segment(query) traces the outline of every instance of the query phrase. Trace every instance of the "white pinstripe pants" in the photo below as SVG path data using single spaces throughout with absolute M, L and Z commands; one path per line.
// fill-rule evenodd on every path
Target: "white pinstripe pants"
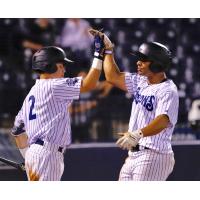
M 63 154 L 54 149 L 54 150 L 46 148 L 43 146 L 36 144 L 32 144 L 28 150 L 25 156 L 25 165 L 26 171 L 28 178 L 29 181 L 59 181 L 61 178 L 64 171 L 64 161 Z
M 175 162 L 173 153 L 168 154 L 164 154 L 160 153 L 150 150 L 144 149 L 145 150 L 138 151 L 133 153 L 126 159 L 124 164 L 121 169 L 119 177 L 119 181 L 162 181 L 166 180 L 170 173 L 172 172 Z

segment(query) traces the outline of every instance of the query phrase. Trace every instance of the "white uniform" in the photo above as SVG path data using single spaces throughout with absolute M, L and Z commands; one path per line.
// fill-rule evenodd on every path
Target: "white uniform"
M 64 170 L 63 153 L 66 148 L 71 142 L 71 134 L 70 115 L 68 111 L 68 107 L 74 99 L 78 99 L 79 97 L 82 77 L 77 77 L 75 78 L 42 79 L 37 79 L 35 84 L 26 97 L 24 101 L 21 109 L 16 117 L 14 126 L 18 128 L 18 134 L 25 131 L 28 136 L 28 143 L 30 147 L 27 151 L 25 157 L 25 161 L 26 171 L 30 181 L 34 175 L 35 179 L 44 180 L 60 180 Z M 21 125 L 24 124 L 24 127 Z
M 178 95 L 177 88 L 172 80 L 167 80 L 158 84 L 148 84 L 146 77 L 135 74 L 127 73 L 125 75 L 125 81 L 128 92 L 133 95 L 133 99 L 131 115 L 129 123 L 129 131 L 133 131 L 142 128 L 146 126 L 154 119 L 158 116 L 164 114 L 168 115 L 170 122 L 169 126 L 158 134 L 157 135 L 145 137 L 140 139 L 139 144 L 139 151 L 129 151 L 129 156 L 126 161 L 121 170 L 119 180 L 166 180 L 169 175 L 172 171 L 175 163 L 171 143 L 171 139 L 174 128 L 177 121 L 179 100 Z

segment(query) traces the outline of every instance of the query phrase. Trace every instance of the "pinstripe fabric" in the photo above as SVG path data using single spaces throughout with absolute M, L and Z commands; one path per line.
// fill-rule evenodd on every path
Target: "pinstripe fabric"
M 174 164 L 174 157 L 171 145 L 171 139 L 175 124 L 176 124 L 178 115 L 178 108 L 179 102 L 177 89 L 175 85 L 172 80 L 168 80 L 162 83 L 149 85 L 146 77 L 135 74 L 127 73 L 125 75 L 125 81 L 128 92 L 133 95 L 132 109 L 129 124 L 129 131 L 133 131 L 142 128 L 146 126 L 154 119 L 158 116 L 162 114 L 168 115 L 170 122 L 169 126 L 158 134 L 157 135 L 145 137 L 140 139 L 139 144 L 142 147 L 148 147 L 150 150 L 141 149 L 141 150 L 137 152 L 133 152 L 129 151 L 129 156 L 123 166 L 121 170 L 119 180 L 166 180 L 168 176 L 172 171 Z
M 75 78 L 44 79 L 36 80 L 35 85 L 31 89 L 29 93 L 25 99 L 22 107 L 15 119 L 15 125 L 19 124 L 19 121 L 23 121 L 25 125 L 25 130 L 28 136 L 28 143 L 30 147 L 26 156 L 25 161 L 27 165 L 27 174 L 30 180 L 29 174 L 35 174 L 39 175 L 39 180 L 60 180 L 62 174 L 64 169 L 63 158 L 63 154 L 57 151 L 59 146 L 66 148 L 71 142 L 71 134 L 70 115 L 68 111 L 68 107 L 74 99 L 78 99 L 79 97 L 82 77 L 77 77 Z M 34 144 L 37 139 L 40 139 L 44 141 L 44 146 Z
M 60 180 L 64 171 L 64 163 L 63 154 L 54 149 L 54 151 L 47 149 L 44 147 L 36 144 L 32 144 L 28 150 L 26 154 L 26 160 L 25 158 L 26 163 L 25 163 L 27 175 L 28 175 L 28 180 L 31 180 L 29 176 L 29 170 L 38 175 L 40 181 L 56 181 Z
M 178 94 L 177 89 L 174 83 L 170 79 L 164 82 L 159 84 L 148 85 L 146 78 L 135 74 L 126 73 L 126 83 L 129 94 L 130 92 L 133 96 L 133 99 L 131 115 L 129 123 L 129 131 L 133 131 L 142 128 L 146 126 L 154 119 L 159 115 L 164 114 L 168 115 L 169 119 L 170 119 L 170 123 L 169 127 L 165 129 L 157 135 L 143 138 L 139 142 L 139 144 L 150 148 L 163 153 L 172 153 L 171 143 L 171 139 L 174 128 L 177 121 L 179 100 L 178 99 Z
M 175 162 L 173 153 L 167 154 L 163 154 L 155 151 L 149 150 L 142 150 L 131 154 L 132 155 L 127 158 L 120 172 L 119 180 L 122 181 L 162 181 L 166 180 L 170 173 L 172 172 Z

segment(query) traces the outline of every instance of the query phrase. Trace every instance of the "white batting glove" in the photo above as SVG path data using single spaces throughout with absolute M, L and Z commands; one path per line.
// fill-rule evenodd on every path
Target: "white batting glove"
M 135 130 L 137 131 L 131 132 L 119 133 L 120 137 L 121 135 L 122 137 L 118 139 L 116 143 L 117 145 L 118 146 L 123 149 L 130 150 L 137 145 L 139 141 L 143 136 L 143 134 L 141 130 Z
M 102 32 L 95 29 L 91 29 L 90 28 L 89 33 L 94 36 L 98 34 L 101 38 L 102 37 L 104 36 L 104 41 L 105 49 L 105 53 L 108 52 L 106 53 L 111 54 L 113 50 L 114 45 L 105 33 Z

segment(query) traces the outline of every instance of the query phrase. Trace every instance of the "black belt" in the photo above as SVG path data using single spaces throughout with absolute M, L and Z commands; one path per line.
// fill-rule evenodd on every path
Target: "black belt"
M 44 141 L 40 139 L 37 139 L 35 143 L 36 144 L 43 146 L 44 145 Z M 58 151 L 62 153 L 63 147 L 60 147 L 59 145 L 58 150 Z
M 134 147 L 130 150 L 133 152 L 142 150 L 143 149 L 149 149 L 151 148 L 145 147 L 147 146 L 142 147 L 142 149 L 140 147 L 140 145 L 136 145 L 136 147 Z

